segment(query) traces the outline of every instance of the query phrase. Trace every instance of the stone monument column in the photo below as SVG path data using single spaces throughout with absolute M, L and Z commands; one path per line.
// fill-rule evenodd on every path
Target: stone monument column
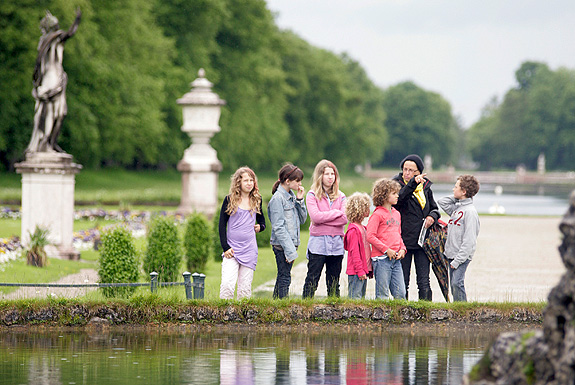
M 221 107 L 225 102 L 215 93 L 211 91 L 213 84 L 206 79 L 204 69 L 199 69 L 198 78 L 191 83 L 192 89 L 176 102 L 183 106 L 183 125 L 181 129 L 189 135 L 192 141 L 191 146 L 185 150 L 183 158 L 178 164 L 177 168 L 182 174 L 182 193 L 180 205 L 177 210 L 178 214 L 187 215 L 193 212 L 201 212 L 211 217 L 216 213 L 218 202 L 218 175 L 222 168 L 221 162 L 217 159 L 217 152 L 210 146 L 210 140 L 213 135 L 220 131 L 219 122 Z
M 24 246 L 29 245 L 30 237 L 37 226 L 49 229 L 49 238 L 56 251 L 48 254 L 64 259 L 80 259 L 80 254 L 73 246 L 74 197 L 75 183 L 75 175 L 81 170 L 82 166 L 72 162 L 72 156 L 66 153 L 52 152 L 28 153 L 25 161 L 15 165 L 17 172 L 22 175 L 21 239 Z

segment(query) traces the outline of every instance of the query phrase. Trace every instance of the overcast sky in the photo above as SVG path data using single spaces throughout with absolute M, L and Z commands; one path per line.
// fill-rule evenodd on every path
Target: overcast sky
M 507 90 L 515 86 L 515 72 L 525 60 L 546 62 L 553 71 L 563 66 L 575 70 L 575 0 L 311 0 L 267 0 L 268 8 L 276 14 L 277 24 L 283 29 L 290 29 L 313 45 L 338 53 L 345 52 L 361 64 L 375 84 L 384 88 L 409 80 L 427 90 L 437 92 L 450 102 L 454 115 L 459 117 L 466 128 L 476 122 L 483 108 L 494 95 L 501 100 Z

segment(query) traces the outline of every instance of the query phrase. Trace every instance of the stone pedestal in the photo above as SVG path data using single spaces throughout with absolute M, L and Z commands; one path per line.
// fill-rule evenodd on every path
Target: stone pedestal
M 22 204 L 21 213 L 22 217 L 21 236 L 23 246 L 27 246 L 30 240 L 30 236 L 38 225 L 49 229 L 49 239 L 55 247 L 55 256 L 65 259 L 79 259 L 80 253 L 73 246 L 74 197 L 75 183 L 75 176 L 83 166 L 72 162 L 72 156 L 64 153 L 50 152 L 28 153 L 25 161 L 15 165 L 16 171 L 22 175 Z
M 213 216 L 217 210 L 218 173 L 223 169 L 221 163 L 217 158 L 216 151 L 208 144 L 203 145 L 199 144 L 194 144 L 186 150 L 183 158 L 178 164 L 177 168 L 182 174 L 182 192 L 181 201 L 177 211 L 180 214 L 185 216 L 195 211 L 203 213 L 209 218 Z

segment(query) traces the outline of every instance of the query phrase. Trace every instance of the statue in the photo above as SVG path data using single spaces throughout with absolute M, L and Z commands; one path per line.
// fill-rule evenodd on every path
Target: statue
M 25 153 L 44 152 L 64 152 L 57 144 L 57 139 L 61 130 L 62 122 L 67 112 L 65 93 L 67 82 L 67 75 L 64 71 L 62 63 L 63 59 L 64 43 L 76 33 L 81 17 L 80 8 L 76 12 L 76 19 L 68 31 L 63 31 L 59 29 L 58 19 L 48 11 L 40 24 L 42 32 L 38 47 L 38 54 L 33 75 L 34 87 L 32 94 L 36 100 L 35 107 L 34 126 L 31 140 Z

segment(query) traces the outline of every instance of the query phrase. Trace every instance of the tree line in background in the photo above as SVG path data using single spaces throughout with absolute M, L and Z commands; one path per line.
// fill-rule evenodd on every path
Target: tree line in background
M 329 158 L 344 170 L 368 162 L 375 166 L 396 167 L 406 153 L 430 154 L 436 165 L 456 164 L 469 157 L 465 141 L 469 140 L 473 157 L 484 167 L 515 167 L 516 163 L 530 164 L 537 159 L 509 159 L 508 144 L 492 147 L 493 133 L 500 131 L 507 99 L 516 92 L 515 105 L 529 98 L 534 108 L 518 107 L 512 113 L 531 126 L 515 124 L 505 126 L 511 141 L 519 125 L 524 138 L 529 139 L 528 129 L 542 130 L 539 121 L 548 127 L 548 117 L 537 102 L 550 103 L 558 89 L 548 82 L 557 76 L 573 80 L 572 72 L 564 70 L 528 77 L 526 86 L 510 91 L 502 105 L 493 105 L 469 132 L 464 131 L 453 116 L 450 104 L 439 94 L 422 89 L 412 82 L 404 82 L 383 90 L 371 82 L 361 65 L 345 54 L 338 55 L 310 45 L 292 32 L 279 30 L 264 0 L 125 0 L 121 2 L 106 0 L 4 0 L 0 12 L 0 167 L 11 171 L 15 162 L 21 161 L 33 127 L 32 75 L 40 33 L 39 24 L 47 8 L 59 19 L 62 30 L 70 27 L 78 5 L 84 14 L 77 33 L 67 44 L 63 63 L 69 78 L 67 91 L 68 111 L 59 141 L 61 147 L 87 168 L 120 167 L 133 169 L 175 167 L 191 141 L 181 130 L 181 109 L 175 101 L 189 90 L 199 68 L 204 68 L 217 93 L 226 101 L 220 121 L 221 130 L 211 142 L 225 168 L 231 171 L 244 163 L 259 171 L 273 171 L 289 160 L 303 167 L 312 167 L 320 158 Z M 572 150 L 558 156 L 558 162 L 566 162 L 573 155 Z M 501 158 L 492 156 L 492 148 L 504 148 Z M 540 96 L 526 97 L 541 87 Z M 516 156 L 531 156 L 532 151 L 523 151 Z M 546 152 L 549 168 L 555 163 Z M 552 138 L 547 138 L 548 146 L 555 146 Z
M 552 72 L 545 63 L 535 62 L 524 62 L 516 72 L 517 86 L 508 91 L 500 103 L 495 99 L 484 108 L 480 120 L 472 126 L 468 133 L 469 148 L 474 160 L 478 161 L 483 169 L 512 168 L 522 164 L 529 169 L 536 169 L 538 156 L 544 153 L 547 169 L 573 170 L 575 159 L 575 71 L 562 68 Z

